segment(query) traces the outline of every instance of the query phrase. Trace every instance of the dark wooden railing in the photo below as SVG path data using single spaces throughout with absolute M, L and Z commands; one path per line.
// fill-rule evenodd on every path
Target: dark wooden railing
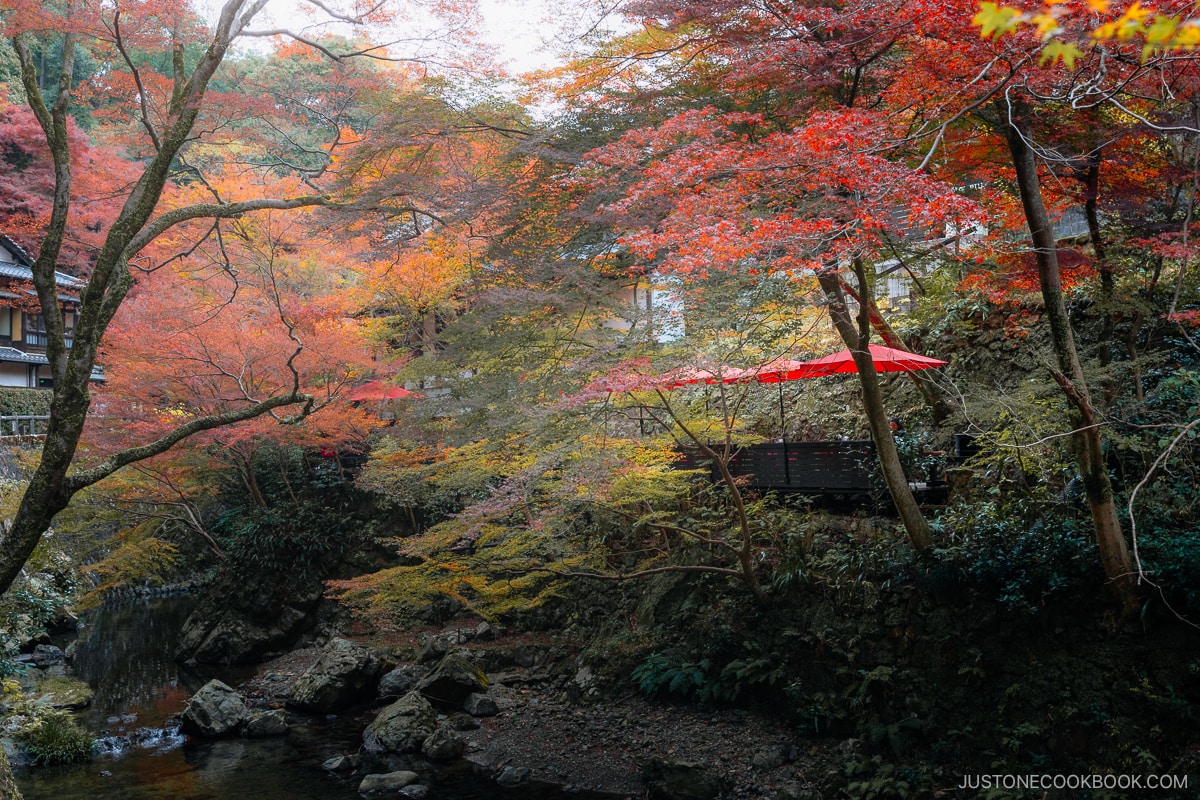
M 842 441 L 796 442 L 773 442 L 750 445 L 738 449 L 730 460 L 729 471 L 743 486 L 760 491 L 781 491 L 828 497 L 856 497 L 875 505 L 887 504 L 887 489 L 878 465 L 873 444 L 869 439 Z M 910 475 L 910 487 L 924 499 L 935 502 L 945 498 L 946 492 L 945 478 L 939 468 L 936 475 Z M 717 467 L 696 448 L 682 450 L 679 467 L 689 469 L 709 469 L 714 482 L 721 480 Z
M 775 442 L 750 445 L 739 449 L 730 460 L 729 469 L 734 478 L 744 478 L 748 487 L 764 490 L 783 490 L 824 494 L 856 494 L 877 495 L 885 489 L 875 460 L 873 443 L 868 440 L 797 442 Z M 711 468 L 715 480 L 720 478 L 716 468 L 696 450 L 684 451 L 681 465 L 685 468 Z

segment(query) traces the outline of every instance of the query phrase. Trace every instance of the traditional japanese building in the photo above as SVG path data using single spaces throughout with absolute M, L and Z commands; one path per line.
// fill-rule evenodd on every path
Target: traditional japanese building
M 52 388 L 52 379 L 46 352 L 48 342 L 44 318 L 37 312 L 36 293 L 33 285 L 32 262 L 28 253 L 7 236 L 0 235 L 0 386 L 36 388 Z M 70 274 L 55 271 L 59 299 L 63 309 L 67 347 L 71 345 L 78 306 L 78 294 L 84 283 Z M 92 380 L 103 380 L 102 373 L 97 368 Z

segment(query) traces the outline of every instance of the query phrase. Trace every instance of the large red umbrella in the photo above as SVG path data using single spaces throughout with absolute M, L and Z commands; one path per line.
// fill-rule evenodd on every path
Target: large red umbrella
M 782 382 L 848 373 L 858 373 L 858 368 L 851 351 L 847 349 L 822 358 L 806 361 L 779 359 L 743 372 L 743 377 L 762 383 L 779 383 L 779 407 L 783 439 L 785 476 L 789 481 L 788 472 L 785 411 Z M 875 344 L 869 344 L 868 348 L 877 371 L 882 372 L 917 371 L 946 365 L 945 361 Z
M 387 384 L 378 380 L 372 380 L 353 389 L 346 395 L 346 399 L 351 402 L 384 401 L 411 397 L 416 398 L 423 396 L 398 386 Z
M 591 382 L 578 397 L 590 398 L 594 396 L 626 392 L 642 392 L 658 390 L 671 390 L 691 385 L 706 384 L 731 383 L 743 379 L 743 375 L 746 371 L 734 367 L 719 365 L 708 367 L 689 366 L 676 368 L 664 373 L 650 374 L 641 371 L 646 365 L 638 364 L 636 368 L 603 377 Z
M 949 362 L 875 344 L 869 344 L 868 348 L 877 372 L 913 372 L 943 366 Z M 836 374 L 857 373 L 858 368 L 851 351 L 847 349 L 825 357 L 805 362 L 788 379 L 819 377 Z

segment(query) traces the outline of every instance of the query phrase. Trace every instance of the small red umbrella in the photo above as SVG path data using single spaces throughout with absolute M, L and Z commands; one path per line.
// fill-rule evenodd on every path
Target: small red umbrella
M 729 384 L 749 379 L 748 371 L 733 367 L 721 365 L 716 365 L 712 367 L 685 367 L 670 371 L 653 379 L 656 384 L 655 388 L 672 389 L 702 383 L 710 385 L 721 383 Z
M 807 362 L 791 359 L 781 358 L 766 363 L 756 368 L 751 368 L 743 371 L 742 379 L 756 381 L 760 383 L 779 383 L 811 377 L 808 370 Z
M 868 349 L 878 372 L 911 372 L 944 366 L 949 362 L 875 344 L 869 344 Z M 847 349 L 822 358 L 804 362 L 796 370 L 797 374 L 791 375 L 788 379 L 819 377 L 836 374 L 857 373 L 858 368 L 851 351 Z
M 372 380 L 353 389 L 346 395 L 346 399 L 351 402 L 384 401 L 405 398 L 419 398 L 423 396 L 398 386 L 390 385 L 378 380 Z

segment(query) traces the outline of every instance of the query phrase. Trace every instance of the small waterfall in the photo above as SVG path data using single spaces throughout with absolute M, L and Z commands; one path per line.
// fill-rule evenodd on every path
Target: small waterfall
M 96 755 L 117 758 L 121 757 L 132 751 L 147 751 L 151 753 L 165 753 L 183 746 L 187 738 L 178 725 L 163 728 L 147 727 L 139 727 L 127 733 L 117 733 L 98 737 L 96 741 Z

